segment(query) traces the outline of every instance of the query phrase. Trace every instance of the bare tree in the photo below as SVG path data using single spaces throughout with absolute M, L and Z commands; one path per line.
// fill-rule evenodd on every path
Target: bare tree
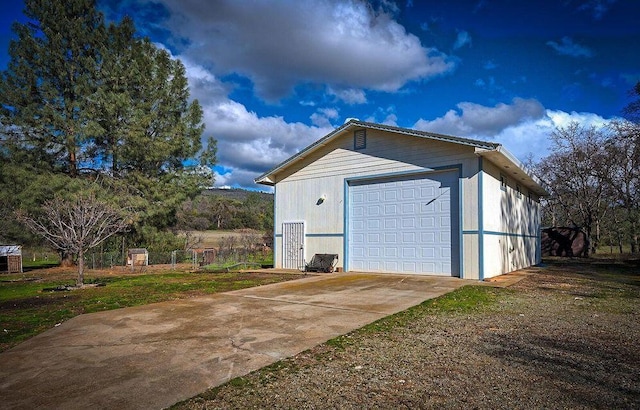
M 585 230 L 590 242 L 592 254 L 597 248 L 600 235 L 600 225 L 607 211 L 609 206 L 604 175 L 608 173 L 611 162 L 603 148 L 603 143 L 606 138 L 602 130 L 594 127 L 583 127 L 578 122 L 574 122 L 565 127 L 558 127 L 551 136 L 554 152 L 542 160 L 537 168 L 540 176 L 549 188 L 552 195 L 548 202 L 547 212 L 552 211 L 554 222 L 569 223 Z
M 632 253 L 638 252 L 639 238 L 639 227 L 638 218 L 640 214 L 640 124 L 627 121 L 613 121 L 610 125 L 613 131 L 613 136 L 605 145 L 609 158 L 613 159 L 611 169 L 605 176 L 611 190 L 612 202 L 618 207 L 622 207 L 626 214 L 626 230 Z
M 58 198 L 45 202 L 42 208 L 42 214 L 36 217 L 25 214 L 18 214 L 18 219 L 36 234 L 41 236 L 62 253 L 78 255 L 78 268 L 77 287 L 83 286 L 84 278 L 84 255 L 86 251 L 96 246 L 117 233 L 125 230 L 130 222 L 127 210 L 117 208 L 99 200 L 93 194 L 77 195 L 76 200 L 67 200 Z

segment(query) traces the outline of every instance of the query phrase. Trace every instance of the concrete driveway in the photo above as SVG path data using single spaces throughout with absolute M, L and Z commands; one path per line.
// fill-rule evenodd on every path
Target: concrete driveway
M 300 352 L 369 323 L 455 289 L 465 284 L 478 282 L 445 277 L 339 273 L 304 277 L 297 280 L 208 296 L 115 310 L 78 316 L 5 352 L 0 354 L 0 407 L 32 409 L 157 409 L 166 407 L 234 378 Z

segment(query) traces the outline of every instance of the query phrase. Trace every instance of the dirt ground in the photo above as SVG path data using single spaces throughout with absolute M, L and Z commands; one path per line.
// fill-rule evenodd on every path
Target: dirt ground
M 203 231 L 190 231 L 189 234 L 192 240 L 197 248 L 219 248 L 221 241 L 225 238 L 234 238 L 239 241 L 244 236 L 248 234 L 260 236 L 264 235 L 264 232 L 257 231 L 253 230 L 245 229 L 246 230 L 224 231 L 215 230 Z
M 491 289 L 495 302 L 471 311 L 459 312 L 420 307 L 414 310 L 408 324 L 381 331 L 357 330 L 337 343 L 327 343 L 211 390 L 175 407 L 182 409 L 292 408 L 301 409 L 333 408 L 348 409 L 375 408 L 479 408 L 486 409 L 577 408 L 627 409 L 640 408 L 640 320 L 640 270 L 637 265 L 584 263 L 557 261 L 541 269 L 536 269 L 523 280 L 505 289 Z
M 174 267 L 170 264 L 160 264 L 144 266 L 137 266 L 132 269 L 130 266 L 115 266 L 111 268 L 97 269 L 85 269 L 85 278 L 96 277 L 104 277 L 128 275 L 140 275 L 156 273 L 162 273 L 170 271 L 188 272 L 192 270 L 197 272 L 198 268 L 189 263 L 185 264 L 176 264 Z M 9 277 L 19 280 L 20 278 L 25 279 L 42 278 L 48 280 L 75 280 L 77 277 L 77 267 L 54 267 L 43 269 L 25 269 L 24 274 L 13 274 Z

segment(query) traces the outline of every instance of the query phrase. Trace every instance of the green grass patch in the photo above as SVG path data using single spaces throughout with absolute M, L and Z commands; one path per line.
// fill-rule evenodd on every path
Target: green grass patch
M 451 313 L 460 314 L 474 313 L 488 308 L 497 303 L 500 294 L 508 292 L 507 290 L 494 288 L 483 286 L 465 286 L 442 296 L 428 300 L 419 305 L 413 307 L 406 310 L 379 320 L 363 327 L 359 331 L 366 332 L 388 332 L 396 328 L 406 326 L 413 321 L 430 314 L 447 314 Z
M 498 289 L 485 286 L 465 286 L 439 297 L 425 301 L 421 304 L 371 323 L 353 332 L 328 340 L 326 344 L 342 351 L 355 343 L 353 335 L 372 333 L 388 333 L 397 328 L 405 327 L 415 320 L 429 315 L 442 314 L 463 314 L 476 313 L 488 309 L 497 304 L 502 295 L 508 295 L 511 291 L 504 289 Z
M 143 275 L 129 275 L 102 277 L 90 276 L 85 279 L 86 284 L 99 283 L 103 286 L 65 291 L 44 291 L 43 289 L 75 285 L 75 279 L 65 280 L 20 280 L 20 275 L 14 275 L 0 279 L 0 352 L 18 343 L 77 315 L 182 298 L 204 295 L 262 285 L 292 279 L 291 275 L 267 273 L 226 273 L 222 274 L 169 272 Z

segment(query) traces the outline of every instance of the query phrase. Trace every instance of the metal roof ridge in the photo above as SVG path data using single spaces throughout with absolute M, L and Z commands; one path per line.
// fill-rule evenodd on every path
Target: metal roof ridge
M 437 133 L 426 131 L 383 124 L 373 123 L 357 120 L 350 121 L 358 124 L 364 127 L 375 129 L 384 130 L 402 133 L 409 135 L 429 138 L 475 146 L 484 147 L 496 148 L 502 144 L 489 141 L 480 140 Z

